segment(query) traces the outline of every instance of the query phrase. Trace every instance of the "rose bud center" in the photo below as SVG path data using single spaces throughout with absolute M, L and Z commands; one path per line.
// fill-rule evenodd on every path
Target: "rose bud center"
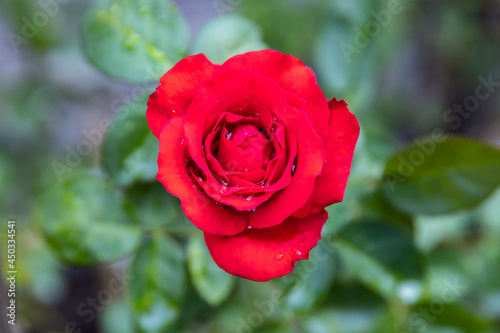
M 227 171 L 252 171 L 265 169 L 268 163 L 274 156 L 275 152 L 272 144 L 267 135 L 261 132 L 259 128 L 251 124 L 238 124 L 232 128 L 223 130 L 219 142 L 219 149 L 216 157 L 223 168 Z

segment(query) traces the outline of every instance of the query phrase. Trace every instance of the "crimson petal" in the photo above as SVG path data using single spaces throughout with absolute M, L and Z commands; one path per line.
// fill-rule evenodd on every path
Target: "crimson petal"
M 323 212 L 300 219 L 290 217 L 281 224 L 272 228 L 260 229 L 249 229 L 238 235 L 231 237 L 226 237 L 205 233 L 205 240 L 208 248 L 216 264 L 227 272 L 240 277 L 256 281 L 265 281 L 288 274 L 292 271 L 296 261 L 303 259 L 308 259 L 310 250 L 315 247 L 321 236 L 321 230 L 328 217 L 327 211 Z
M 360 129 L 359 124 L 355 116 L 349 112 L 347 105 L 343 100 L 339 101 L 334 98 L 328 102 L 331 114 L 329 126 L 330 130 L 326 147 L 326 160 L 321 175 L 317 178 L 314 190 L 308 202 L 296 215 L 300 217 L 311 213 L 321 209 L 324 207 L 343 200 L 345 189 L 350 171 L 354 149 L 359 136 Z
M 192 221 L 195 226 L 204 231 L 219 235 L 235 235 L 245 230 L 247 223 L 246 218 L 223 208 L 205 194 L 197 185 L 192 183 L 192 177 L 186 168 L 184 160 L 186 151 L 184 146 L 183 127 L 183 120 L 180 116 L 169 120 L 161 132 L 159 137 L 160 145 L 160 150 L 158 160 L 158 170 L 157 178 L 164 186 L 168 192 L 180 199 L 184 211 L 187 217 Z
M 232 69 L 241 69 L 252 70 L 263 76 L 271 79 L 277 83 L 282 89 L 287 90 L 297 95 L 306 100 L 309 110 L 303 110 L 309 114 L 314 127 L 323 141 L 326 142 L 328 131 L 328 119 L 329 115 L 326 98 L 317 83 L 316 77 L 311 68 L 305 66 L 302 61 L 293 56 L 285 54 L 275 50 L 261 50 L 234 56 L 226 61 L 220 68 L 221 71 Z M 291 105 L 295 106 L 292 101 Z
M 160 84 L 157 89 L 150 97 L 148 102 L 147 117 L 148 124 L 154 135 L 158 137 L 167 120 L 172 117 L 186 114 L 188 107 L 193 100 L 199 89 L 201 84 L 209 79 L 216 71 L 219 66 L 212 63 L 202 54 L 198 54 L 184 58 L 171 68 L 160 80 Z

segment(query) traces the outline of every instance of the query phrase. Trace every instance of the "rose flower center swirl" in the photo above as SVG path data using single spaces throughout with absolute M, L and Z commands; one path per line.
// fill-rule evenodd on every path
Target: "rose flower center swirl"
M 206 191 L 208 195 L 221 204 L 234 206 L 235 201 L 239 203 L 239 211 L 253 211 L 268 199 L 277 191 L 287 186 L 290 181 L 295 167 L 293 163 L 296 155 L 296 149 L 294 145 L 287 152 L 286 147 L 284 127 L 273 117 L 268 109 L 255 103 L 250 103 L 244 106 L 221 112 L 213 130 L 203 139 L 202 152 L 210 172 L 206 174 L 198 168 L 191 166 L 191 171 L 194 181 Z

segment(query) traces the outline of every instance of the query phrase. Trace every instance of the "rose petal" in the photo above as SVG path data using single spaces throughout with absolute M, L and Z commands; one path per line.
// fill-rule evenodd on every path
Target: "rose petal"
M 177 117 L 169 120 L 161 132 L 159 137 L 160 145 L 160 150 L 158 158 L 158 171 L 157 178 L 164 186 L 168 192 L 180 199 L 184 211 L 187 217 L 192 221 L 195 226 L 204 231 L 219 235 L 235 235 L 245 230 L 247 223 L 246 218 L 222 207 L 209 198 L 199 187 L 193 183 L 184 161 L 186 154 L 185 143 L 183 143 L 183 118 Z
M 302 61 L 292 56 L 273 50 L 261 50 L 237 55 L 229 59 L 221 66 L 220 71 L 235 69 L 241 69 L 252 70 L 263 76 L 271 79 L 277 83 L 280 87 L 289 91 L 297 95 L 306 100 L 309 108 L 312 124 L 325 144 L 328 133 L 328 123 L 329 115 L 326 98 L 317 83 L 316 77 L 311 68 L 305 66 Z
M 262 170 L 262 156 L 258 154 L 260 152 L 249 150 L 244 150 L 237 146 L 230 140 L 223 136 L 219 140 L 219 150 L 217 156 L 217 158 L 224 170 L 229 171 L 249 171 Z
M 247 84 L 243 87 L 232 85 L 227 85 L 222 88 L 220 95 L 211 97 L 203 101 L 196 105 L 192 104 L 184 118 L 184 124 L 185 136 L 190 154 L 194 161 L 207 177 L 214 181 L 216 179 L 211 175 L 206 161 L 203 157 L 203 153 L 202 142 L 212 130 L 221 114 L 226 110 L 246 105 L 253 102 L 259 104 L 267 106 L 278 122 L 295 123 L 294 118 L 299 111 L 289 106 L 285 97 L 281 89 L 272 80 L 258 76 L 254 76 L 249 79 Z M 286 128 L 295 134 L 295 124 L 290 128 Z
M 265 204 L 258 208 L 253 214 L 249 216 L 249 226 L 257 228 L 268 228 L 279 224 L 305 204 L 313 191 L 315 181 L 321 172 L 325 157 L 325 152 L 321 139 L 314 130 L 308 117 L 304 112 L 300 111 L 296 120 L 297 139 L 297 163 L 294 175 L 290 184 Z M 293 134 L 287 134 L 287 140 L 294 136 Z
M 185 57 L 169 70 L 160 80 L 160 84 L 157 89 L 150 97 L 148 102 L 147 117 L 148 124 L 154 135 L 158 137 L 162 128 L 170 117 L 177 115 L 182 115 L 186 113 L 188 107 L 193 100 L 202 83 L 208 80 L 215 72 L 218 66 L 213 64 L 202 54 Z
M 290 217 L 281 224 L 272 228 L 260 229 L 249 229 L 242 233 L 231 237 L 224 237 L 205 233 L 205 240 L 208 248 L 216 264 L 227 272 L 240 277 L 256 281 L 265 281 L 288 274 L 292 271 L 296 262 L 301 259 L 308 259 L 310 250 L 315 247 L 321 236 L 321 230 L 329 215 L 324 210 L 318 214 L 299 219 Z
M 306 206 L 297 212 L 297 216 L 303 216 L 334 203 L 343 201 L 345 189 L 350 171 L 354 149 L 358 138 L 360 129 L 359 124 L 355 116 L 349 112 L 347 105 L 343 100 L 338 101 L 334 98 L 328 104 L 331 112 L 330 123 L 329 122 L 330 130 L 326 147 L 326 160 L 321 175 L 317 178 L 314 190 Z M 315 210 L 312 206 L 316 206 Z
M 255 72 L 242 69 L 233 70 L 219 71 L 212 76 L 210 80 L 208 80 L 201 85 L 199 90 L 194 100 L 193 99 L 193 104 L 197 104 L 203 101 L 208 98 L 219 95 L 224 87 L 228 85 L 233 85 L 241 87 L 245 86 L 251 77 L 258 76 Z

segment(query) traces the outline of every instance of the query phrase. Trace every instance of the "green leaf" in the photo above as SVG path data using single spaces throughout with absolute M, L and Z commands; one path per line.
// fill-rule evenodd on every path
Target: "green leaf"
M 262 28 L 265 42 L 272 48 L 296 56 L 300 59 L 310 58 L 310 53 L 316 40 L 317 32 L 324 24 L 326 18 L 331 15 L 325 9 L 325 1 L 299 1 L 293 2 L 293 6 L 289 1 L 259 1 L 257 6 L 254 2 L 249 1 L 235 0 L 223 0 L 227 2 L 241 2 L 241 13 L 255 22 Z
M 132 305 L 135 322 L 139 331 L 148 333 L 163 332 L 175 322 L 180 314 L 180 307 L 185 287 L 185 275 L 183 261 L 183 252 L 180 246 L 173 240 L 162 235 L 154 235 L 152 239 L 144 245 L 137 254 L 131 266 L 131 274 L 133 278 L 130 282 L 129 299 Z
M 141 237 L 141 231 L 137 226 L 133 225 L 123 209 L 123 199 L 120 193 L 98 176 L 90 174 L 78 174 L 63 181 L 48 191 L 39 201 L 35 213 L 36 218 L 48 243 L 63 260 L 73 264 L 86 265 L 113 261 L 131 253 L 138 247 Z
M 381 188 L 377 188 L 376 190 L 362 198 L 360 204 L 363 210 L 362 215 L 364 217 L 370 217 L 379 219 L 393 223 L 400 224 L 408 227 L 413 228 L 413 223 L 411 216 L 401 211 L 392 205 L 387 199 L 382 192 Z
M 235 55 L 246 52 L 251 51 L 266 49 L 267 45 L 262 40 L 262 34 L 258 25 L 242 16 L 234 14 L 228 15 L 221 18 L 215 18 L 208 22 L 200 31 L 196 37 L 193 48 L 193 53 L 203 53 L 212 61 L 216 63 L 222 63 L 229 58 Z
M 312 251 L 308 261 L 302 260 L 297 263 L 295 269 L 288 277 L 284 278 L 286 280 L 292 279 L 294 283 L 293 286 L 287 294 L 285 300 L 285 307 L 293 311 L 306 311 L 310 309 L 322 298 L 326 296 L 325 294 L 328 290 L 335 276 L 335 269 L 336 263 L 333 254 L 334 249 L 328 246 L 332 246 L 323 240 L 319 240 L 318 244 Z
M 473 207 L 489 196 L 500 184 L 500 150 L 496 148 L 468 138 L 438 136 L 434 136 L 419 140 L 394 156 L 387 164 L 384 178 L 385 182 L 384 193 L 388 200 L 401 209 L 412 214 L 443 214 Z
M 83 40 L 86 53 L 91 62 L 103 72 L 114 77 L 134 82 L 142 82 L 156 80 L 185 55 L 188 38 L 187 26 L 175 3 L 167 0 L 104 0 L 99 2 L 86 16 L 83 23 Z
M 189 241 L 187 249 L 188 261 L 188 267 L 191 279 L 195 288 L 200 296 L 211 305 L 215 306 L 221 304 L 229 295 L 235 284 L 235 278 L 218 267 L 211 257 L 211 256 L 202 238 L 200 237 L 192 237 Z
M 396 298 L 409 303 L 419 300 L 420 288 L 417 281 L 422 276 L 421 259 L 412 245 L 412 235 L 408 229 L 381 221 L 364 220 L 352 224 L 338 235 L 335 242 L 338 246 L 338 252 L 347 274 L 351 275 L 375 291 L 387 298 L 392 299 Z
M 357 333 L 374 332 L 374 326 L 378 324 L 382 313 L 380 309 L 366 307 L 354 308 L 349 307 L 345 308 L 338 307 L 338 308 L 330 307 L 332 308 L 321 309 L 320 311 L 316 311 L 310 316 L 303 321 L 302 325 L 306 333 L 329 333 L 333 332 L 352 333 Z
M 458 213 L 444 215 L 432 216 L 425 215 L 419 216 L 415 219 L 415 244 L 419 251 L 428 253 L 442 243 L 451 242 L 462 239 L 465 234 L 468 227 L 469 229 L 471 217 L 469 213 L 460 212 Z
M 447 303 L 445 299 L 435 299 L 430 302 L 423 302 L 416 305 L 414 310 L 409 318 L 413 328 L 417 331 L 425 330 L 429 324 L 431 324 L 442 327 L 448 327 L 459 328 L 462 332 L 473 333 L 478 333 L 487 331 L 489 328 L 489 324 L 482 319 L 476 316 L 469 311 L 454 303 Z M 447 297 L 454 294 L 448 292 Z M 422 316 L 423 313 L 428 316 Z
M 102 147 L 101 158 L 102 167 L 116 183 L 120 185 L 129 185 L 136 181 L 149 181 L 155 179 L 157 171 L 157 160 L 159 149 L 158 140 L 154 136 L 148 126 L 146 117 L 147 99 L 146 95 L 139 100 L 126 106 L 118 112 L 109 131 L 106 136 Z
M 360 212 L 361 208 L 359 203 L 359 199 L 362 194 L 364 194 L 365 188 L 353 183 L 355 182 L 351 179 L 350 179 L 346 188 L 343 202 L 331 205 L 325 208 L 329 214 L 329 218 L 324 227 L 323 235 L 334 235 L 338 233 L 357 217 Z
M 394 315 L 390 314 L 392 310 L 388 308 L 388 303 L 377 294 L 365 287 L 355 282 L 338 279 L 330 288 L 323 310 L 319 311 L 311 311 L 312 315 L 303 322 L 304 329 L 308 332 L 314 333 L 325 332 L 359 333 L 372 332 L 397 333 L 405 332 L 397 329 L 399 325 L 398 320 Z M 394 302 L 400 311 L 404 311 L 405 307 L 398 303 Z
M 178 199 L 167 192 L 160 182 L 156 181 L 150 183 L 138 183 L 127 188 L 125 193 L 126 198 L 132 209 L 134 218 L 138 224 L 147 227 L 168 227 L 169 232 L 175 229 L 181 229 L 181 227 L 189 228 L 192 224 L 184 215 Z
M 131 311 L 127 303 L 121 298 L 119 299 L 114 299 L 110 304 L 105 307 L 103 313 L 102 318 L 99 322 L 99 325 L 103 332 L 108 333 L 134 333 L 132 317 L 131 316 Z

